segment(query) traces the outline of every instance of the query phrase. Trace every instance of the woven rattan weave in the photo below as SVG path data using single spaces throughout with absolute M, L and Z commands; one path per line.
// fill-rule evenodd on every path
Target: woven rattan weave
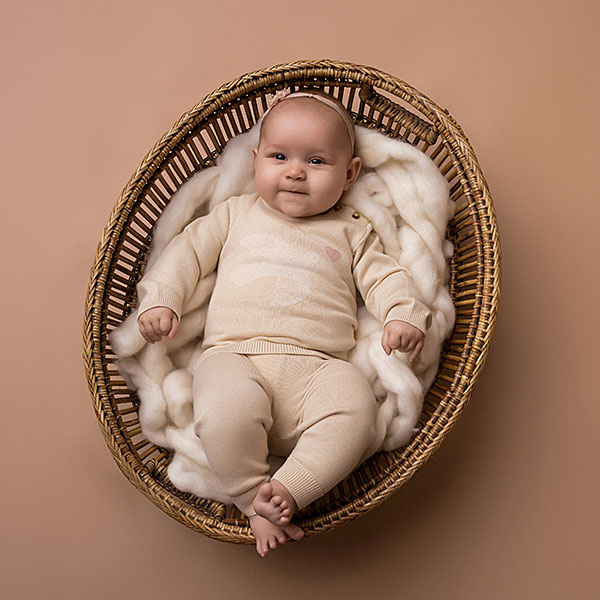
M 254 542 L 246 519 L 234 508 L 178 491 L 169 481 L 165 471 L 171 456 L 167 450 L 156 447 L 144 438 L 138 418 L 139 397 L 128 389 L 116 368 L 114 355 L 107 336 L 130 313 L 136 302 L 135 286 L 144 271 L 154 225 L 175 192 L 194 172 L 212 166 L 228 140 L 252 127 L 266 109 L 266 95 L 284 88 L 319 87 L 340 99 L 350 110 L 357 124 L 377 129 L 391 137 L 403 139 L 421 149 L 433 160 L 449 183 L 457 211 L 448 228 L 448 237 L 456 247 L 451 263 L 450 292 L 457 311 L 456 325 L 443 350 L 439 372 L 426 397 L 418 434 L 408 446 L 393 452 L 379 452 L 323 497 L 298 514 L 298 524 L 310 535 L 332 529 L 375 507 L 411 478 L 437 448 L 456 421 L 470 396 L 485 359 L 495 320 L 499 290 L 499 240 L 489 191 L 471 146 L 456 121 L 427 97 L 397 78 L 370 67 L 327 60 L 294 62 L 250 73 L 220 87 L 182 116 L 148 153 L 121 194 L 102 235 L 91 273 L 84 323 L 84 360 L 89 386 L 102 432 L 115 461 L 128 480 L 165 512 L 188 527 L 220 540 L 238 543 Z

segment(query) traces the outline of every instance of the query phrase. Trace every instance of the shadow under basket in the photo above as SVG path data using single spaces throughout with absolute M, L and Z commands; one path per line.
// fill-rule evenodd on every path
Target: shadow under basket
M 294 62 L 250 73 L 220 87 L 183 115 L 148 153 L 122 192 L 101 237 L 91 274 L 85 314 L 83 344 L 85 369 L 96 412 L 105 440 L 119 468 L 132 484 L 167 514 L 190 528 L 225 542 L 254 543 L 247 519 L 236 508 L 179 491 L 168 481 L 167 468 L 172 453 L 145 440 L 138 417 L 139 398 L 120 377 L 108 336 L 132 310 L 136 302 L 136 284 L 143 275 L 153 235 L 153 227 L 173 195 L 195 172 L 213 166 L 228 140 L 250 129 L 267 109 L 267 95 L 286 88 L 318 87 L 339 99 L 348 107 L 356 123 L 412 144 L 429 156 L 449 183 L 451 197 L 457 209 L 446 233 L 456 249 L 450 263 L 450 293 L 456 309 L 456 325 L 443 347 L 439 371 L 425 399 L 417 436 L 406 447 L 390 452 L 378 452 L 324 496 L 296 515 L 295 522 L 309 535 L 330 530 L 369 511 L 406 483 L 434 452 L 455 423 L 471 395 L 487 353 L 497 312 L 500 272 L 499 242 L 494 212 L 488 188 L 468 139 L 448 112 L 399 79 L 370 67 L 327 60 Z

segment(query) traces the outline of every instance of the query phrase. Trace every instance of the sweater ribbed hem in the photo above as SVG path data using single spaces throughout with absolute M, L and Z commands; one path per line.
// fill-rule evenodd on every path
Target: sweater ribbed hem
M 325 493 L 323 489 L 310 472 L 304 468 L 301 464 L 289 456 L 285 462 L 277 472 L 273 475 L 272 479 L 275 479 L 285 486 L 295 500 L 298 510 L 302 509 L 321 496 Z
M 320 351 L 304 348 L 291 344 L 286 344 L 261 340 L 249 340 L 241 342 L 223 345 L 213 346 L 203 351 L 201 358 L 214 354 L 224 352 L 231 352 L 241 354 L 283 354 L 304 355 L 317 356 L 325 358 L 332 358 L 332 355 Z

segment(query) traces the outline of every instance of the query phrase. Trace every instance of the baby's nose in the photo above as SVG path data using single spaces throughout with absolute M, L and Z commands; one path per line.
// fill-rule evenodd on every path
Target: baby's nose
M 305 171 L 302 165 L 295 162 L 290 162 L 288 167 L 287 176 L 292 179 L 305 179 Z

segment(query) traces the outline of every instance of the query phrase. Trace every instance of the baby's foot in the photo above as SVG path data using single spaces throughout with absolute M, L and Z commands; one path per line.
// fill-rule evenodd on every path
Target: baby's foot
M 249 518 L 251 528 L 256 541 L 256 548 L 258 553 L 261 557 L 265 557 L 269 550 L 273 550 L 290 539 L 299 540 L 304 536 L 304 532 L 298 527 L 294 525 L 289 525 L 283 528 L 274 525 L 268 520 L 258 514 Z
M 253 507 L 257 514 L 268 520 L 276 526 L 283 527 L 289 524 L 292 516 L 296 509 L 295 501 L 285 486 L 276 480 L 272 480 L 263 484 L 259 489 L 257 494 L 253 502 Z

